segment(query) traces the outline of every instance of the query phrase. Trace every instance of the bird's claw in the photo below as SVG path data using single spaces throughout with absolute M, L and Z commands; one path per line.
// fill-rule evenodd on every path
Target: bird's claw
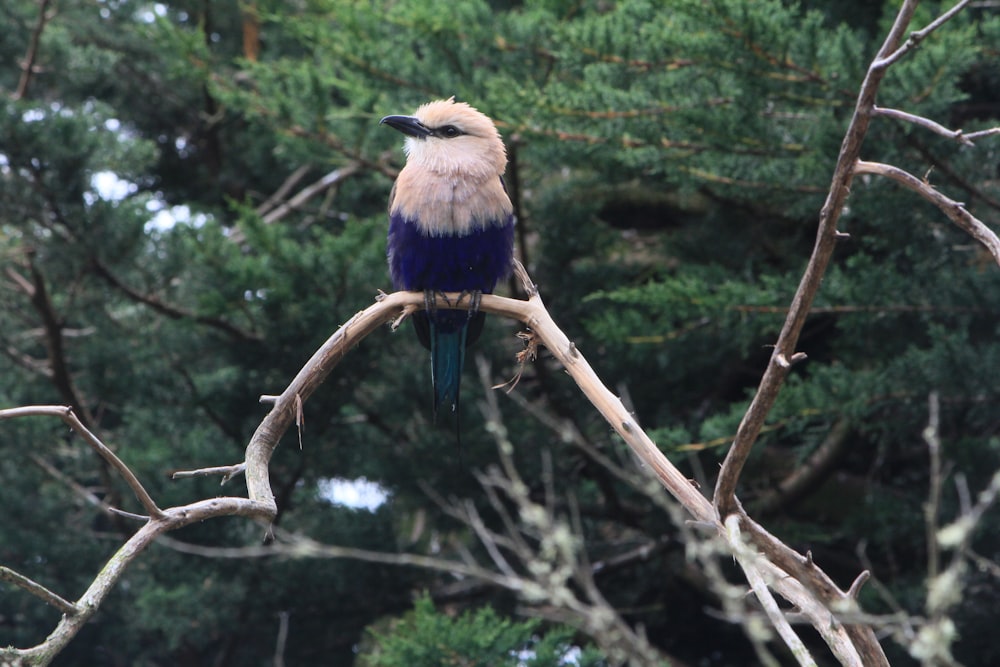
M 430 314 L 436 313 L 436 291 L 431 289 L 426 289 L 424 292 L 424 302 L 425 310 Z
M 448 298 L 446 292 L 428 289 L 424 291 L 424 306 L 427 312 L 433 314 L 437 309 L 437 298 L 439 297 L 450 307 L 460 305 L 465 298 L 470 299 L 470 304 L 468 312 L 470 318 L 477 314 L 479 311 L 483 293 L 481 290 L 462 290 L 459 294 L 457 301 L 453 304 Z
M 464 297 L 468 296 L 470 300 L 470 306 L 468 310 L 468 316 L 470 319 L 479 312 L 483 292 L 480 290 L 463 290 L 460 295 L 459 304 Z

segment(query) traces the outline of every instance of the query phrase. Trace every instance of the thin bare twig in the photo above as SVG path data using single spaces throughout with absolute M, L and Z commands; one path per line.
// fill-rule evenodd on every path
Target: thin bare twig
M 128 466 L 109 448 L 83 424 L 70 407 L 66 406 L 27 406 L 23 407 L 0 410 L 0 421 L 28 416 L 52 416 L 60 418 L 76 432 L 83 437 L 84 441 L 124 479 L 144 508 L 151 517 L 161 518 L 163 513 Z
M 878 115 L 912 123 L 947 138 L 955 140 L 967 146 L 974 146 L 972 139 L 961 130 L 951 130 L 930 119 L 899 110 L 893 109 L 883 108 L 875 106 L 872 111 Z
M 57 609 L 64 614 L 71 615 L 77 614 L 80 610 L 72 603 L 34 581 L 4 566 L 0 566 L 0 580 L 13 584 L 39 598 Z
M 233 465 L 210 467 L 185 471 L 176 471 L 172 473 L 171 479 L 182 479 L 205 476 L 221 475 L 222 479 L 221 484 L 224 484 L 237 475 L 242 474 L 246 468 L 246 463 L 242 463 Z
M 969 140 L 973 140 L 989 136 L 1000 134 L 1000 127 L 994 127 L 974 132 L 968 133 L 964 136 Z
M 940 424 L 940 406 L 939 395 L 935 390 L 928 395 L 928 423 L 922 434 L 929 451 L 930 467 L 930 485 L 927 502 L 925 506 L 925 525 L 927 545 L 928 573 L 927 579 L 932 579 L 938 575 L 940 570 L 940 548 L 936 534 L 938 529 L 941 495 L 943 480 L 941 459 Z
M 931 33 L 939 28 L 969 4 L 970 0 L 960 0 L 957 4 L 922 29 L 911 33 L 905 43 L 891 53 L 884 55 L 881 50 L 879 55 L 872 64 L 873 67 L 886 68 L 900 59 L 908 52 L 913 49 Z M 912 16 L 912 11 L 907 19 L 907 26 Z M 918 4 L 914 1 L 913 8 Z M 902 8 L 900 14 L 904 13 Z
M 266 224 L 271 224 L 281 219 L 290 213 L 300 208 L 310 199 L 338 184 L 345 179 L 361 169 L 361 164 L 357 162 L 352 162 L 325 175 L 314 183 L 304 188 L 288 201 L 278 205 L 261 217 Z
M 820 445 L 786 477 L 778 482 L 772 489 L 750 502 L 751 510 L 762 513 L 771 512 L 797 499 L 808 489 L 816 488 L 817 482 L 824 478 L 835 462 L 845 450 L 850 430 L 850 421 L 842 417 L 835 421 L 829 432 Z
M 279 628 L 276 641 L 275 652 L 273 662 L 274 667 L 285 667 L 285 662 L 284 655 L 286 647 L 289 628 L 290 611 L 284 610 L 278 613 L 279 623 Z

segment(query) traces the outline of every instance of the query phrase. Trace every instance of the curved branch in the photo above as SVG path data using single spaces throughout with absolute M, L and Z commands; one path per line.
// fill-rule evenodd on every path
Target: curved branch
M 0 648 L 0 665 L 48 665 L 63 650 L 82 628 L 97 612 L 104 600 L 118 582 L 128 567 L 158 536 L 194 523 L 222 516 L 239 516 L 255 519 L 263 518 L 265 511 L 259 504 L 245 499 L 228 497 L 203 500 L 187 505 L 164 510 L 160 517 L 151 519 L 134 534 L 108 561 L 82 596 L 72 605 L 76 613 L 64 615 L 54 630 L 43 643 L 28 649 Z
M 681 472 L 670 462 L 636 423 L 618 398 L 604 386 L 581 353 L 553 321 L 523 268 L 518 264 L 517 271 L 530 298 L 524 301 L 491 295 L 482 295 L 480 310 L 522 321 L 532 330 L 529 345 L 542 342 L 564 366 L 583 392 L 646 467 L 697 521 L 709 525 L 718 534 L 724 529 L 711 504 Z M 381 325 L 392 322 L 395 327 L 407 316 L 425 307 L 424 294 L 419 292 L 397 292 L 382 296 L 375 304 L 351 318 L 316 352 L 282 394 L 274 399 L 274 407 L 261 423 L 247 447 L 245 471 L 250 498 L 267 509 L 268 516 L 273 516 L 276 509 L 268 478 L 268 462 L 280 438 L 293 423 L 298 405 L 309 397 L 350 349 Z M 771 561 L 757 565 L 775 591 L 795 605 L 818 631 L 844 665 L 887 665 L 873 633 L 867 627 L 845 625 L 834 617 L 835 610 L 857 611 L 856 602 L 840 591 L 825 573 L 741 514 L 749 533 Z M 436 308 L 466 309 L 470 304 L 458 294 L 437 294 Z
M 928 183 L 903 170 L 891 165 L 875 162 L 869 162 L 858 160 L 856 164 L 856 173 L 874 174 L 886 177 L 919 195 L 936 206 L 960 228 L 985 246 L 996 262 L 1000 266 L 1000 240 L 994 232 L 966 209 L 964 204 L 954 200 L 941 193 Z
M 605 387 L 582 354 L 553 321 L 533 286 L 527 301 L 483 294 L 479 307 L 481 311 L 500 315 L 523 322 L 567 370 L 587 397 L 638 456 L 654 473 L 666 489 L 698 520 L 715 521 L 715 514 L 710 503 L 695 487 L 662 453 L 636 423 L 617 396 Z M 424 307 L 424 297 L 422 292 L 398 292 L 382 296 L 376 304 L 358 313 L 325 342 L 277 399 L 272 410 L 265 418 L 251 439 L 246 455 L 248 488 L 252 499 L 267 503 L 273 501 L 267 476 L 267 464 L 280 436 L 293 424 L 296 401 L 305 402 L 350 349 L 378 327 L 389 322 L 399 323 L 401 317 Z M 439 309 L 468 309 L 469 303 L 458 294 L 437 294 L 436 305 Z
M 160 511 L 125 465 L 84 428 L 67 407 L 47 406 L 0 411 L 0 419 L 37 414 L 57 416 L 69 423 L 125 477 L 152 518 L 114 555 L 76 606 L 84 611 L 63 619 L 45 644 L 13 654 L 0 651 L 0 658 L 16 654 L 28 664 L 47 664 L 91 616 L 130 562 L 157 536 L 196 521 L 223 516 L 241 516 L 271 522 L 278 512 L 269 479 L 268 463 L 280 439 L 290 427 L 303 404 L 351 349 L 378 327 L 390 322 L 397 324 L 408 315 L 426 306 L 423 292 L 397 292 L 379 297 L 375 304 L 353 316 L 318 349 L 283 392 L 273 400 L 273 409 L 267 414 L 248 443 L 244 464 L 200 471 L 200 474 L 245 472 L 249 498 L 222 497 Z M 525 301 L 483 294 L 479 309 L 525 322 L 531 329 L 529 345 L 544 344 L 563 365 L 587 397 L 625 441 L 642 463 L 696 520 L 720 534 L 723 528 L 712 506 L 696 487 L 668 460 L 632 418 L 619 399 L 603 385 L 583 355 L 555 324 L 520 264 L 517 271 L 530 297 Z M 873 649 L 855 648 L 858 639 L 833 616 L 835 609 L 830 603 L 846 598 L 819 569 L 810 563 L 804 572 L 793 551 L 777 541 L 778 547 L 761 549 L 773 562 L 762 560 L 742 563 L 750 579 L 761 575 L 772 588 L 802 611 L 845 665 L 880 664 L 856 660 L 857 654 L 874 655 Z M 308 544 L 305 551 L 320 555 L 377 559 L 358 550 L 324 547 L 316 552 L 317 544 Z M 477 565 L 476 576 L 514 591 L 522 583 L 508 575 L 480 572 Z M 410 556 L 388 555 L 385 561 L 441 569 L 442 562 Z M 467 309 L 470 303 L 456 294 L 436 295 L 437 308 Z M 756 525 L 744 517 L 749 531 L 760 546 Z M 787 561 L 794 570 L 774 559 L 774 552 Z

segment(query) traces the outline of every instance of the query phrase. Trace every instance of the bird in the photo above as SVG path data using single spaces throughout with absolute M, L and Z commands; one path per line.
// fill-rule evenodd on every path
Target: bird
M 494 122 L 479 110 L 452 97 L 424 103 L 411 115 L 388 115 L 379 122 L 403 133 L 406 162 L 395 181 L 389 197 L 389 224 L 386 250 L 390 276 L 395 290 L 424 291 L 426 308 L 411 317 L 420 343 L 430 351 L 434 418 L 442 408 L 455 412 L 457 428 L 460 384 L 466 348 L 479 338 L 484 324 L 484 313 L 477 311 L 480 295 L 492 293 L 498 282 L 508 277 L 513 267 L 515 215 L 503 178 L 507 160 L 504 142 Z M 456 292 L 471 296 L 472 302 L 469 311 L 433 308 L 436 292 Z

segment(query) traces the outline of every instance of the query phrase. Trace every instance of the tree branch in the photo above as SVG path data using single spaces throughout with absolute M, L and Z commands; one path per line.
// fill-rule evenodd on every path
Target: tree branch
M 124 569 L 155 537 L 198 520 L 233 515 L 268 521 L 274 519 L 277 509 L 269 481 L 268 464 L 278 442 L 294 421 L 298 410 L 345 355 L 373 330 L 389 322 L 399 323 L 404 316 L 425 307 L 424 294 L 417 292 L 399 292 L 380 296 L 374 305 L 356 314 L 320 347 L 281 394 L 250 440 L 243 464 L 203 470 L 179 475 L 245 472 L 249 498 L 222 497 L 160 511 L 128 469 L 81 424 L 67 407 L 47 406 L 0 411 L 0 419 L 36 415 L 55 415 L 68 422 L 124 476 L 152 518 L 112 558 L 77 606 L 89 611 L 63 620 L 46 644 L 20 652 L 18 656 L 33 656 L 28 664 L 48 664 L 36 651 L 56 651 L 45 655 L 54 656 L 89 616 L 120 577 Z M 602 383 L 581 353 L 555 324 L 520 264 L 516 270 L 530 297 L 525 301 L 483 294 L 479 309 L 525 322 L 531 328 L 530 345 L 544 344 L 563 365 L 582 391 L 627 443 L 646 469 L 699 521 L 718 533 L 722 530 L 711 504 L 658 449 L 618 400 Z M 852 641 L 856 641 L 833 616 L 829 601 L 843 599 L 843 595 L 811 562 L 805 575 L 761 561 L 754 565 L 772 588 L 802 611 L 845 665 L 861 665 Z M 382 554 L 297 540 L 293 547 L 298 555 L 355 558 L 378 562 L 414 565 L 476 577 L 524 595 L 525 579 L 511 576 L 512 568 L 502 575 L 479 566 L 412 555 Z M 458 294 L 436 295 L 436 308 L 465 309 L 471 305 Z M 242 547 L 236 555 L 266 555 L 274 551 Z M 797 554 L 778 542 L 794 563 Z M 819 588 L 810 579 L 829 582 Z M 811 583 L 806 587 L 788 573 Z M 510 464 L 505 469 L 508 476 L 516 473 Z M 517 493 L 504 485 L 505 493 Z M 492 538 L 480 530 L 480 537 Z
M 836 226 L 847 198 L 862 144 L 870 123 L 876 93 L 889 64 L 886 60 L 897 48 L 916 8 L 917 0 L 905 0 L 887 37 L 870 67 L 860 89 L 855 109 L 840 150 L 828 196 L 821 210 L 814 249 L 793 299 L 767 368 L 759 384 L 758 389 L 738 428 L 734 441 L 723 463 L 716 485 L 714 503 L 721 517 L 740 510 L 735 491 L 744 465 L 788 373 L 798 339 L 831 257 L 837 240 Z
M 136 302 L 146 305 L 156 312 L 175 320 L 186 319 L 218 329 L 232 338 L 243 341 L 262 341 L 261 337 L 257 334 L 245 331 L 223 319 L 201 315 L 187 311 L 177 306 L 167 303 L 155 296 L 143 293 L 130 287 L 117 278 L 106 265 L 94 256 L 90 261 L 95 274 Z
M 731 515 L 725 519 L 725 536 L 727 544 L 746 575 L 753 591 L 763 608 L 770 621 L 802 667 L 816 667 L 816 663 L 801 639 L 791 627 L 770 591 L 757 563 L 762 556 L 743 541 L 740 531 L 739 516 Z
M 51 0 L 40 0 L 38 17 L 30 39 L 27 52 L 21 64 L 22 70 L 17 87 L 13 95 L 13 100 L 20 100 L 25 98 L 35 70 L 41 36 L 47 23 L 55 17 L 55 11 L 50 12 L 49 7 Z
M 75 605 L 45 587 L 22 575 L 4 566 L 0 566 L 0 580 L 13 584 L 32 594 L 67 615 L 75 615 L 80 611 Z
M 974 146 L 973 141 L 960 130 L 951 130 L 930 119 L 894 109 L 883 108 L 874 106 L 872 111 L 877 115 L 892 118 L 915 124 L 937 134 L 947 138 L 955 140 L 967 146 Z
M 159 509 L 151 497 L 134 474 L 123 461 L 80 421 L 71 407 L 63 406 L 28 406 L 23 407 L 0 410 L 0 421 L 28 416 L 54 416 L 59 418 L 67 424 L 72 430 L 81 435 L 86 443 L 124 479 L 144 508 L 151 517 L 158 518 L 163 517 L 163 511 Z
M 925 181 L 919 179 L 907 172 L 894 166 L 875 162 L 868 162 L 859 160 L 855 167 L 857 173 L 874 174 L 887 177 L 919 195 L 936 206 L 960 228 L 985 246 L 996 262 L 1000 266 L 1000 240 L 994 232 L 980 220 L 967 211 L 963 203 L 951 199 L 941 193 Z
M 841 417 L 834 424 L 824 440 L 809 457 L 795 468 L 793 472 L 779 482 L 776 487 L 749 503 L 753 511 L 761 513 L 767 513 L 784 506 L 798 498 L 809 489 L 815 488 L 817 482 L 826 476 L 836 460 L 844 452 L 851 423 L 845 418 Z
M 267 224 L 271 224 L 281 219 L 290 213 L 300 208 L 310 199 L 336 185 L 348 177 L 360 170 L 362 165 L 357 162 L 352 162 L 325 175 L 314 183 L 304 188 L 288 201 L 280 203 L 268 212 L 262 215 L 263 221 Z

